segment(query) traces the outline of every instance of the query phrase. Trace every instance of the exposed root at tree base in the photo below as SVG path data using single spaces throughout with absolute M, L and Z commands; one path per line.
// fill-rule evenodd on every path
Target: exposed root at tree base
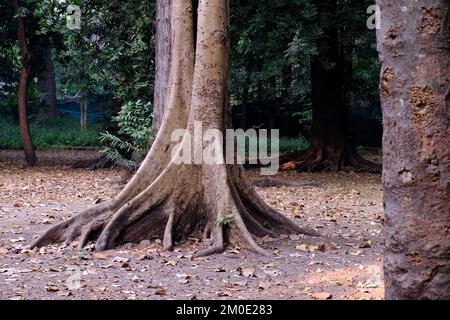
M 380 173 L 382 169 L 381 165 L 365 159 L 361 156 L 351 147 L 348 147 L 343 149 L 330 151 L 323 148 L 311 148 L 301 153 L 296 153 L 284 156 L 280 169 L 286 171 L 296 170 L 300 172 L 334 171 L 350 171 L 376 173 Z
M 105 156 L 103 155 L 102 155 L 94 159 L 82 160 L 76 162 L 72 164 L 71 168 L 74 169 L 78 169 L 85 168 L 91 170 L 95 170 L 108 168 L 113 166 L 113 162 Z
M 242 248 L 259 254 L 268 255 L 258 244 L 255 239 L 266 236 L 275 237 L 281 234 L 292 234 L 301 233 L 313 236 L 320 235 L 313 230 L 301 227 L 260 200 L 256 193 L 243 176 L 242 168 L 229 169 L 225 166 L 211 167 L 168 166 L 169 167 L 143 191 L 133 198 L 119 204 L 113 200 L 99 204 L 66 221 L 54 226 L 34 242 L 31 247 L 40 247 L 53 243 L 78 241 L 78 249 L 83 249 L 89 241 L 95 241 L 95 251 L 107 250 L 128 242 L 135 243 L 156 237 L 161 239 L 165 249 L 172 250 L 175 243 L 193 236 L 203 237 L 205 248 L 196 253 L 197 257 L 224 252 L 228 245 L 238 245 Z M 196 180 L 202 183 L 191 183 Z

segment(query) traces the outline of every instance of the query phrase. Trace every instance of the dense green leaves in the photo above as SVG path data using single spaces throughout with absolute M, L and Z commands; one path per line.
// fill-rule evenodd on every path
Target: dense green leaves
M 309 1 L 301 0 L 242 1 L 234 0 L 232 4 L 232 19 L 231 23 L 232 39 L 232 79 L 231 84 L 232 102 L 236 104 L 276 100 L 280 103 L 302 103 L 309 92 L 308 70 L 309 64 L 308 59 L 315 51 L 315 39 L 319 32 L 314 23 L 316 12 L 315 8 Z
M 153 134 L 151 122 L 152 114 L 152 106 L 151 102 L 145 103 L 139 100 L 136 102 L 129 102 L 124 105 L 119 113 L 113 120 L 117 124 L 118 130 L 117 134 L 113 134 L 108 132 L 101 134 L 101 140 L 106 146 L 101 150 L 110 160 L 129 169 L 136 169 L 144 157 L 150 145 Z

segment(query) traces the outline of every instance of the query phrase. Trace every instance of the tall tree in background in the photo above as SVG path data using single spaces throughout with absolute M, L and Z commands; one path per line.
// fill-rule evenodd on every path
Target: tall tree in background
M 383 144 L 384 154 L 383 179 L 386 222 L 385 227 L 385 251 L 384 255 L 385 295 L 387 299 L 450 299 L 450 112 L 450 13 L 448 0 L 399 1 L 377 0 L 381 10 L 381 29 L 377 34 L 382 65 L 381 76 L 381 94 L 384 122 L 384 133 Z
M 28 100 L 27 94 L 28 86 L 31 74 L 32 62 L 32 56 L 28 48 L 24 12 L 20 5 L 19 0 L 11 0 L 17 22 L 17 34 L 22 60 L 22 68 L 20 76 L 18 94 L 18 100 L 19 120 L 23 146 L 24 147 L 25 159 L 29 166 L 35 166 L 37 159 L 32 141 L 28 120 L 27 106 Z
M 125 241 L 136 242 L 155 236 L 162 237 L 164 248 L 171 249 L 176 241 L 195 235 L 203 234 L 207 247 L 196 255 L 205 255 L 222 252 L 228 243 L 262 253 L 253 236 L 277 235 L 281 233 L 315 233 L 298 226 L 288 218 L 277 212 L 262 201 L 246 178 L 242 166 L 219 164 L 177 164 L 172 157 L 172 149 L 179 144 L 170 141 L 174 129 L 188 128 L 181 145 L 190 144 L 195 121 L 201 121 L 204 130 L 215 129 L 225 132 L 230 126 L 230 112 L 228 100 L 229 18 L 229 4 L 227 0 L 201 0 L 197 12 L 190 1 L 173 1 L 171 10 L 172 44 L 172 57 L 169 81 L 169 94 L 163 120 L 154 144 L 138 171 L 124 189 L 113 200 L 101 203 L 67 221 L 56 225 L 34 242 L 31 247 L 41 246 L 56 241 L 72 241 L 79 236 L 79 246 L 83 247 L 89 239 L 97 238 L 96 251 L 112 248 Z M 197 156 L 210 150 L 213 141 L 207 138 L 193 155 Z M 198 15 L 197 43 L 194 50 L 194 15 Z
M 380 166 L 364 159 L 357 153 L 350 140 L 347 123 L 348 111 L 348 89 L 352 76 L 353 51 L 356 34 L 354 26 L 344 16 L 343 12 L 355 7 L 359 9 L 366 8 L 362 5 L 351 2 L 340 3 L 336 0 L 318 0 L 313 1 L 318 11 L 317 20 L 318 26 L 322 31 L 317 40 L 317 47 L 318 53 L 311 58 L 311 91 L 313 116 L 311 146 L 307 151 L 288 156 L 289 160 L 292 156 L 296 157 L 295 167 L 299 170 L 304 171 L 332 170 L 337 171 L 347 169 L 367 170 L 376 172 L 380 171 Z M 355 21 L 359 23 L 356 27 L 361 28 L 362 21 Z M 291 167 L 288 163 L 284 168 Z M 345 39 L 350 35 L 352 39 Z

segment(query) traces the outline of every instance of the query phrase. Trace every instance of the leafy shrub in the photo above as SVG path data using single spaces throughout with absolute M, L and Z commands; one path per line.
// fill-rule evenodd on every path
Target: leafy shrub
M 150 146 L 153 139 L 152 122 L 152 114 L 153 110 L 151 102 L 145 103 L 140 100 L 134 102 L 129 102 L 122 106 L 121 110 L 116 117 L 111 120 L 118 126 L 118 132 L 115 134 L 108 132 L 101 134 L 100 141 L 105 145 L 101 151 L 107 158 L 120 165 L 132 170 L 136 169 L 145 156 Z
M 306 150 L 309 146 L 309 142 L 303 137 L 298 137 L 300 138 L 280 138 L 279 147 L 280 150 L 280 154 L 290 153 L 298 151 Z
M 281 137 L 279 140 L 279 154 L 285 154 L 305 150 L 309 147 L 309 143 L 306 138 L 302 137 L 295 138 Z M 250 146 L 248 139 L 246 139 L 243 146 L 245 149 L 245 154 L 248 155 Z M 263 144 L 267 146 L 267 151 L 270 156 L 271 144 L 271 140 L 269 139 Z M 264 142 L 259 137 L 257 147 L 259 151 L 261 141 Z M 242 146 L 237 140 L 238 148 L 242 148 Z

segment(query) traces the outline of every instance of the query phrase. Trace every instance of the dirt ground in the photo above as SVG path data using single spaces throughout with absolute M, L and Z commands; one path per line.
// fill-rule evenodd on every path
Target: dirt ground
M 274 179 L 301 183 L 301 186 L 276 188 L 257 187 L 259 194 L 271 205 L 301 224 L 314 228 L 321 233 L 322 237 L 291 236 L 275 239 L 267 238 L 259 239 L 260 245 L 272 253 L 271 257 L 258 256 L 235 247 L 222 254 L 204 258 L 192 258 L 193 253 L 202 245 L 197 238 L 178 244 L 173 252 L 163 251 L 160 239 L 150 239 L 136 245 L 126 244 L 117 249 L 99 253 L 88 250 L 78 252 L 73 248 L 76 244 L 53 246 L 31 251 L 26 248 L 31 240 L 52 225 L 81 211 L 96 202 L 108 199 L 120 189 L 127 175 L 124 170 L 114 169 L 91 171 L 80 169 L 74 170 L 68 165 L 75 160 L 95 156 L 94 152 L 76 151 L 38 152 L 41 164 L 31 169 L 24 166 L 21 152 L 0 151 L 0 299 L 264 299 L 383 299 L 382 262 L 382 231 L 383 215 L 380 176 L 371 174 L 337 173 L 302 174 L 294 172 L 279 173 Z M 251 170 L 248 175 L 253 179 L 258 178 L 259 171 Z

